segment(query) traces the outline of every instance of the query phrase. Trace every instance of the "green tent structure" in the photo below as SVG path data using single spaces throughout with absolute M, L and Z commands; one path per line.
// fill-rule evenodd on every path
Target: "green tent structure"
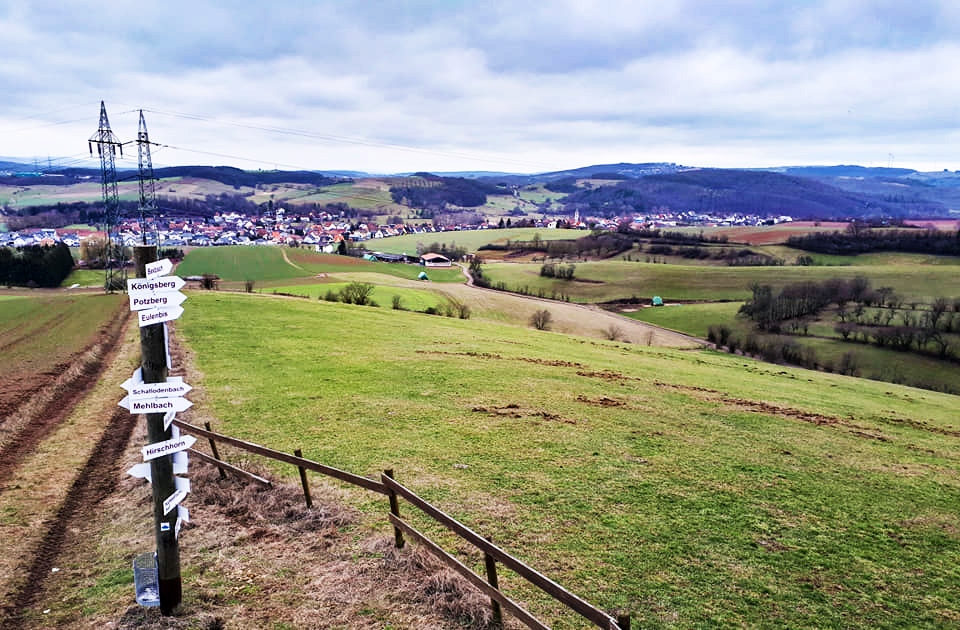
M 420 280 L 429 280 L 429 279 L 425 271 L 421 271 L 418 276 L 419 281 Z
M 655 296 L 652 298 L 652 302 L 653 306 L 661 306 L 663 305 L 663 301 L 661 297 L 659 296 Z

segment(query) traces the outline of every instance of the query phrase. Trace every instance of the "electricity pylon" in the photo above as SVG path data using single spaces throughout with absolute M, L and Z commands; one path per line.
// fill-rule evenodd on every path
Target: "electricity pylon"
M 118 147 L 122 158 L 122 144 L 111 129 L 104 104 L 101 100 L 101 106 L 99 128 L 87 142 L 92 156 L 93 151 L 92 146 L 96 144 L 101 163 L 102 187 L 104 210 L 104 221 L 106 236 L 104 289 L 107 293 L 126 289 L 126 270 L 124 266 L 123 243 L 115 248 L 112 234 L 119 224 L 120 214 L 116 168 L 116 154 Z
M 142 239 L 142 244 L 147 245 L 146 219 L 152 217 L 156 228 L 155 180 L 153 170 L 150 146 L 151 145 L 142 109 L 140 110 L 139 129 L 137 137 L 139 172 L 139 210 Z M 159 230 L 156 229 L 156 243 L 159 249 Z

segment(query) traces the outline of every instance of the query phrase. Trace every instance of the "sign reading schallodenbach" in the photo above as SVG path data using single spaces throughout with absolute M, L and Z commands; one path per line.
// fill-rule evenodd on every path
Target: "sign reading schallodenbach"
M 125 388 L 129 393 L 129 400 L 136 401 L 157 398 L 169 398 L 185 396 L 193 387 L 182 381 L 182 377 L 167 377 L 166 382 L 160 383 L 148 383 L 134 384 Z
M 147 263 L 145 267 L 146 275 L 147 280 L 168 275 L 173 267 L 171 261 L 168 259 L 163 259 L 151 263 Z

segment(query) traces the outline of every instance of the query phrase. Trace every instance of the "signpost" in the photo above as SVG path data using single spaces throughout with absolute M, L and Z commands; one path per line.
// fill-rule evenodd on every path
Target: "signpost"
M 136 279 L 127 280 L 131 310 L 137 311 L 140 331 L 142 366 L 123 386 L 130 393 L 120 404 L 134 413 L 146 413 L 148 444 L 142 448 L 145 463 L 132 467 L 129 474 L 149 479 L 152 487 L 160 610 L 163 615 L 170 615 L 182 601 L 182 591 L 178 539 L 181 523 L 189 518 L 178 509 L 189 491 L 189 481 L 174 477 L 176 471 L 186 470 L 185 451 L 196 441 L 195 437 L 174 435 L 170 424 L 175 413 L 187 409 L 192 403 L 182 397 L 190 388 L 182 379 L 168 378 L 168 353 L 164 322 L 176 319 L 184 312 L 180 306 L 187 297 L 178 291 L 186 284 L 181 278 L 167 275 L 173 268 L 169 260 L 156 261 L 156 246 L 139 246 L 135 248 Z

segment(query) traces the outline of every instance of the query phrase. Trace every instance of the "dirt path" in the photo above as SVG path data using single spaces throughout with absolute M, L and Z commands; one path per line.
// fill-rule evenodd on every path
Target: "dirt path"
M 284 247 L 280 248 L 282 256 L 286 263 L 302 271 L 310 273 L 308 271 L 299 265 L 290 260 Z
M 116 408 L 107 426 L 90 456 L 69 490 L 65 500 L 54 517 L 42 524 L 41 529 L 45 532 L 39 546 L 34 550 L 32 562 L 24 571 L 25 579 L 17 591 L 9 598 L 9 602 L 0 612 L 0 627 L 17 627 L 19 622 L 43 591 L 45 581 L 50 575 L 71 527 L 82 520 L 82 515 L 115 490 L 119 477 L 121 456 L 125 450 L 138 416 L 132 415 L 122 408 Z
M 131 316 L 122 307 L 108 327 L 61 372 L 55 370 L 47 374 L 48 380 L 35 388 L 28 398 L 22 399 L 15 410 L 4 418 L 0 426 L 5 434 L 0 445 L 0 496 L 6 489 L 4 484 L 18 467 L 23 459 L 67 417 L 73 408 L 95 385 L 99 376 L 117 353 L 125 328 Z
M 707 341 L 696 337 L 636 320 L 620 314 L 608 311 L 594 304 L 583 304 L 572 302 L 560 302 L 550 299 L 514 293 L 509 293 L 509 295 L 534 302 L 555 305 L 560 304 L 566 307 L 573 307 L 590 312 L 596 315 L 610 318 L 614 321 L 644 331 L 655 331 L 661 334 L 674 337 L 693 345 L 708 345 Z M 466 265 L 458 264 L 458 265 L 466 279 L 466 285 L 474 290 L 498 293 L 502 293 L 493 289 L 476 286 L 473 279 Z

